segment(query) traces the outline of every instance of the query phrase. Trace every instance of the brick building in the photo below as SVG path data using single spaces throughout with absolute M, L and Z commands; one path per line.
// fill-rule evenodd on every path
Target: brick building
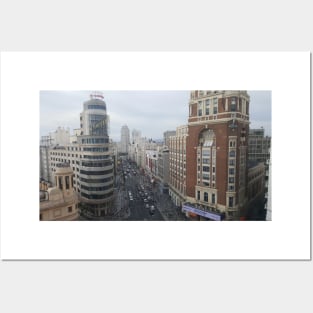
M 179 168 L 183 165 L 182 174 L 185 174 L 186 179 L 181 181 L 185 186 L 176 183 L 172 177 L 173 189 L 179 191 L 189 205 L 183 205 L 182 209 L 190 216 L 197 216 L 201 219 L 226 220 L 239 220 L 241 210 L 247 205 L 247 181 L 248 172 L 247 161 L 248 155 L 249 109 L 250 98 L 247 91 L 191 91 L 189 106 L 189 115 L 187 129 L 185 163 L 179 164 Z M 176 173 L 172 171 L 172 176 Z

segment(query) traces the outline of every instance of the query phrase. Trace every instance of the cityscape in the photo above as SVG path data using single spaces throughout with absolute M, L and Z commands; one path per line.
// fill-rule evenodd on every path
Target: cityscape
M 257 115 L 252 118 L 250 114 L 258 106 L 270 108 L 271 91 L 217 90 L 194 90 L 180 92 L 136 91 L 137 98 L 132 98 L 132 93 L 124 91 L 114 93 L 120 97 L 128 100 L 129 106 L 123 108 L 123 112 L 118 114 L 113 111 L 117 106 L 107 92 L 93 91 L 84 94 L 85 98 L 81 103 L 75 97 L 75 91 L 66 95 L 73 97 L 75 107 L 79 108 L 81 113 L 74 114 L 65 110 L 68 101 L 51 97 L 58 92 L 48 91 L 41 91 L 40 96 L 41 119 L 40 124 L 40 175 L 39 180 L 40 200 L 39 221 L 270 221 L 272 217 L 271 200 L 271 132 L 257 123 Z M 138 104 L 140 98 L 153 103 L 152 119 L 145 118 Z M 268 99 L 257 103 L 253 93 L 266 94 Z M 58 106 L 59 101 L 62 118 L 53 119 L 53 110 L 57 110 Z M 168 115 L 161 106 L 174 107 L 174 102 L 178 102 L 178 109 L 167 110 Z M 44 112 L 43 102 L 50 97 L 49 111 Z M 261 121 L 267 125 L 271 125 L 271 120 Z M 145 124 L 139 124 L 142 115 Z M 128 127 L 135 124 L 136 129 Z M 134 116 L 130 114 L 133 109 Z

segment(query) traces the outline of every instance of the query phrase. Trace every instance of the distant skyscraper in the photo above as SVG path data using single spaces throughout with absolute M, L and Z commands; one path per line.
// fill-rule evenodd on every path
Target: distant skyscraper
M 124 153 L 128 153 L 129 149 L 130 139 L 130 134 L 129 129 L 127 125 L 123 125 L 121 129 L 121 152 Z
M 164 139 L 164 145 L 168 147 L 169 145 L 169 140 L 170 136 L 174 136 L 176 135 L 176 131 L 165 131 L 163 135 Z

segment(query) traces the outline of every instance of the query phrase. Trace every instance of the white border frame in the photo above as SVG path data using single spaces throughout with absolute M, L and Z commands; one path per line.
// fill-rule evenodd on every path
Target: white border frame
M 310 54 L 306 52 L 102 52 L 5 52 L 1 54 L 1 259 L 210 259 L 289 259 L 306 260 L 310 258 L 310 146 L 309 142 L 310 126 Z M 272 132 L 272 222 L 225 222 L 219 223 L 157 222 L 38 222 L 39 120 L 39 90 L 191 90 L 195 89 L 272 90 L 273 123 Z

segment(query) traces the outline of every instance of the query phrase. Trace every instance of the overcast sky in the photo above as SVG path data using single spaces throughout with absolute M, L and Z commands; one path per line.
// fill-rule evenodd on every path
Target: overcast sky
M 148 138 L 159 139 L 163 139 L 163 133 L 168 130 L 176 130 L 177 125 L 178 126 L 187 124 L 188 116 L 188 106 L 190 91 L 102 91 L 107 107 L 107 113 L 110 118 L 110 138 L 116 141 L 120 141 L 120 135 L 121 127 L 126 124 L 129 128 L 130 132 L 134 129 L 141 131 L 142 136 Z M 91 91 L 40 91 L 40 136 L 47 135 L 58 127 L 70 128 L 71 135 L 74 129 L 80 127 L 79 116 L 83 109 L 83 102 L 89 100 Z M 271 91 L 248 91 L 250 98 L 250 128 L 255 128 L 264 127 L 266 135 L 271 136 Z

